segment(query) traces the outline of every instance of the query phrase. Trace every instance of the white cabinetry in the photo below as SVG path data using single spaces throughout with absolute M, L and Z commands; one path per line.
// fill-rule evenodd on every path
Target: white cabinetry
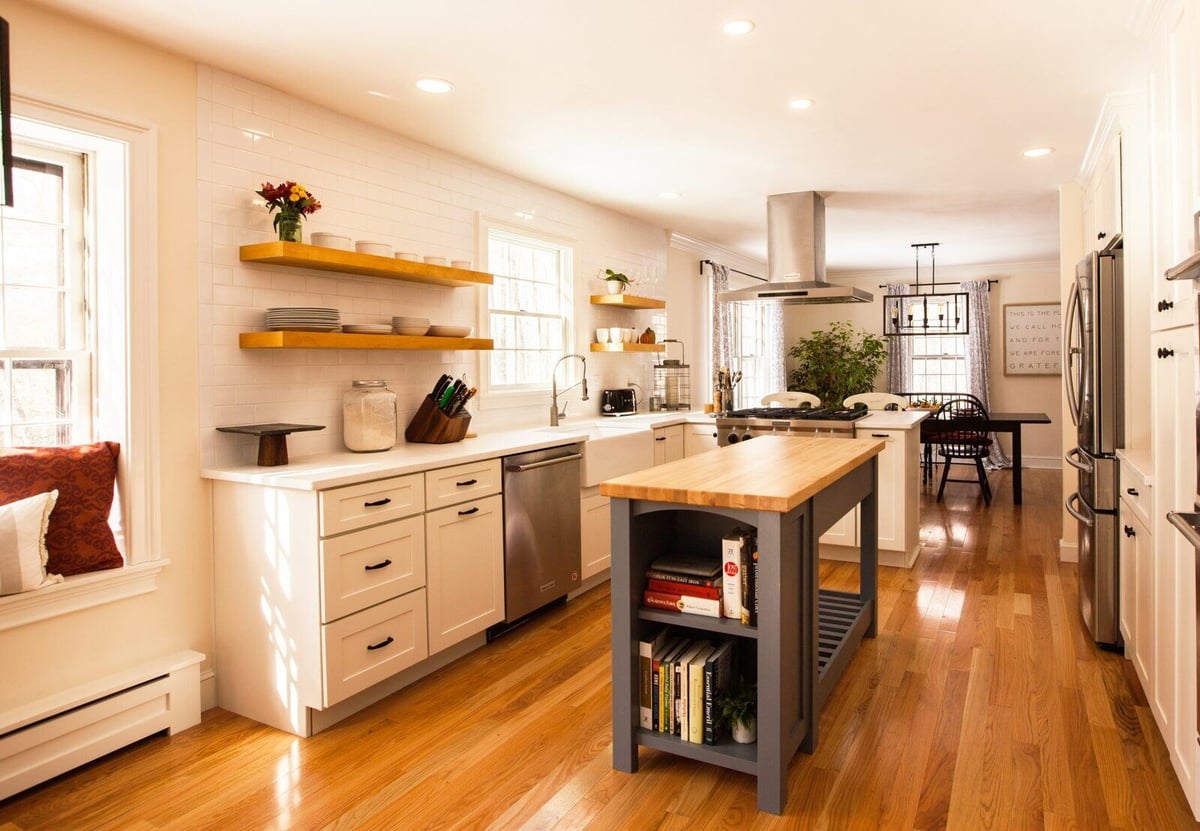
M 654 428 L 654 466 L 684 458 L 684 427 L 680 424 L 664 427 Z
M 1149 459 L 1120 450 L 1121 463 L 1120 468 L 1120 581 L 1119 616 L 1126 657 L 1133 662 L 1147 699 L 1154 700 L 1156 633 L 1156 586 L 1154 537 L 1151 528 L 1153 491 L 1149 477 L 1143 472 L 1149 465 Z
M 1113 134 L 1107 141 L 1084 197 L 1085 225 L 1085 245 L 1090 251 L 1105 247 L 1122 229 L 1121 134 Z
M 684 455 L 689 457 L 718 447 L 718 440 L 715 422 L 701 424 L 690 423 L 683 425 L 684 431 Z
M 585 580 L 609 568 L 611 563 L 611 524 L 610 501 L 608 497 L 600 495 L 598 485 L 583 489 L 581 496 L 581 549 L 582 555 L 581 578 Z
M 430 655 L 440 651 L 504 619 L 504 575 L 502 499 L 500 495 L 500 461 L 493 459 L 480 463 L 427 472 L 424 477 L 430 504 L 451 504 L 425 515 Z

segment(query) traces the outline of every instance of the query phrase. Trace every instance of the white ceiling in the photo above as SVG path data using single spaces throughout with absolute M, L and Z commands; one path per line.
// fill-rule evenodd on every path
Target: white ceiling
M 1057 186 L 1076 177 L 1105 95 L 1145 83 L 1140 42 L 1131 32 L 1133 0 L 837 0 L 828 3 L 791 0 L 449 0 L 422 2 L 370 0 L 259 2 L 240 0 L 40 0 L 41 5 L 62 10 L 552 188 L 759 259 L 765 259 L 767 194 L 816 189 L 827 195 L 827 255 L 830 271 L 912 265 L 911 243 L 938 241 L 938 265 L 1057 259 Z M 421 76 L 445 77 L 457 86 L 450 96 L 429 96 L 412 85 Z M 739 39 L 722 34 L 721 25 L 732 18 L 754 19 L 757 29 Z M 1020 151 L 1043 144 L 1058 150 L 1046 159 L 1026 160 Z M 786 103 L 797 96 L 815 100 L 810 111 L 791 111 Z M 680 200 L 662 200 L 661 191 L 678 191 Z

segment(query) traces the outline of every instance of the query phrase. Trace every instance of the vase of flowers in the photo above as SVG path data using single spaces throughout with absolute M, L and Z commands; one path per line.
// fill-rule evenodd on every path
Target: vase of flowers
M 321 204 L 305 187 L 292 181 L 285 181 L 276 186 L 266 181 L 257 193 L 265 200 L 268 212 L 274 215 L 273 225 L 281 241 L 302 242 L 302 230 L 301 223 L 304 216 L 309 215 L 320 209 Z

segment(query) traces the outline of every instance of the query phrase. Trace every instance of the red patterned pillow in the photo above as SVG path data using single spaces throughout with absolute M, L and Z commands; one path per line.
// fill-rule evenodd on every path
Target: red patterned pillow
M 66 576 L 87 572 L 121 567 L 124 563 L 107 520 L 113 503 L 119 444 L 111 442 L 65 447 L 13 448 L 0 450 L 0 505 L 52 490 L 59 490 L 57 503 L 51 515 L 46 540 L 49 557 L 46 567 L 49 572 Z

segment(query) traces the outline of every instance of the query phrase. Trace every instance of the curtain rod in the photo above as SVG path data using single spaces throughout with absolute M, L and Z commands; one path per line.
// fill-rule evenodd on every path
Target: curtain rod
M 727 266 L 728 270 L 763 282 L 768 282 L 768 280 L 757 275 L 752 274 Z M 700 266 L 701 274 L 703 271 L 703 266 L 707 264 L 715 266 L 719 264 L 710 259 L 704 259 L 700 261 Z
M 940 282 L 924 283 L 921 285 L 930 286 L 944 286 L 961 285 L 961 283 L 966 281 L 947 281 L 943 282 L 939 281 Z M 990 290 L 990 285 L 997 284 L 999 279 L 988 279 L 987 282 L 989 285 L 989 292 Z M 877 288 L 887 288 L 889 284 L 879 284 Z

